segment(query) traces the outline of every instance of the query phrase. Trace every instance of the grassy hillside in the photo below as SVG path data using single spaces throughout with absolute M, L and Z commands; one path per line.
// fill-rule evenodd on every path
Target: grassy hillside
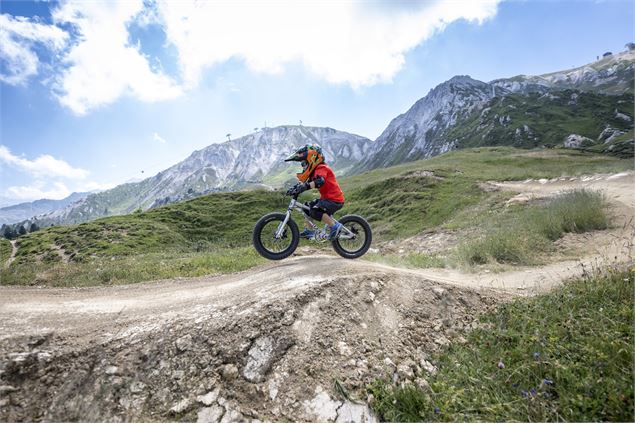
M 516 147 L 531 148 L 543 145 L 562 146 L 566 137 L 571 134 L 581 135 L 601 144 L 597 139 L 607 125 L 628 132 L 633 126 L 633 94 L 626 94 L 614 96 L 568 90 L 547 94 L 533 93 L 525 95 L 513 94 L 493 99 L 483 111 L 477 111 L 462 124 L 454 127 L 444 135 L 449 140 L 458 140 L 460 147 L 473 147 L 489 145 L 511 145 Z M 630 117 L 630 123 L 617 117 L 616 111 Z
M 0 268 L 4 265 L 11 255 L 12 249 L 10 241 L 4 238 L 0 238 Z
M 634 421 L 633 386 L 633 321 L 635 273 L 631 271 L 613 271 L 569 283 L 549 294 L 538 297 L 519 299 L 482 318 L 482 327 L 465 334 L 466 342 L 452 344 L 431 360 L 438 369 L 434 375 L 422 374 L 429 384 L 429 389 L 424 391 L 411 385 L 399 389 L 387 381 L 377 380 L 368 389 L 375 397 L 374 408 L 381 420 L 392 421 Z
M 234 193 L 218 193 L 140 213 L 106 218 L 78 225 L 50 228 L 21 237 L 15 262 L 0 274 L 2 284 L 26 284 L 33 283 L 83 285 L 89 284 L 130 282 L 176 276 L 190 276 L 223 271 L 235 271 L 263 262 L 250 247 L 253 224 L 265 213 L 285 210 L 288 200 L 282 192 L 250 191 Z M 457 151 L 431 159 L 373 171 L 340 180 L 348 200 L 340 214 L 357 213 L 368 218 L 378 241 L 417 234 L 426 229 L 446 223 L 462 215 L 470 219 L 466 210 L 497 200 L 479 187 L 479 182 L 486 180 L 517 180 L 605 172 L 617 172 L 632 168 L 632 162 L 602 155 L 566 150 L 521 150 L 505 147 Z M 314 193 L 305 193 L 301 199 L 310 199 Z
M 214 194 L 180 204 L 174 204 L 144 212 L 105 218 L 77 225 L 55 227 L 39 231 L 20 238 L 16 262 L 25 264 L 32 261 L 35 256 L 44 254 L 41 258 L 45 261 L 61 261 L 65 255 L 70 261 L 80 262 L 87 261 L 96 256 L 124 256 L 142 253 L 169 251 L 194 251 L 219 246 L 233 247 L 247 245 L 250 241 L 250 235 L 246 231 L 261 215 L 284 206 L 284 197 L 279 193 L 260 191 Z

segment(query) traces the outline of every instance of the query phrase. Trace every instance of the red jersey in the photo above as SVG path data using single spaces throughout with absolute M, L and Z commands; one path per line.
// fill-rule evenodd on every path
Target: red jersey
M 323 199 L 339 203 L 344 203 L 345 199 L 344 195 L 339 185 L 331 168 L 325 164 L 319 164 L 316 168 L 313 174 L 312 181 L 319 177 L 323 177 L 325 182 L 319 189 L 321 199 Z

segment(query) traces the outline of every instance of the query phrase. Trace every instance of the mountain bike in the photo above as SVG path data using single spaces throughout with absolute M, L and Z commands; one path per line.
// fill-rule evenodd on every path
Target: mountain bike
M 329 240 L 329 232 L 326 225 L 321 229 L 304 211 L 309 211 L 309 207 L 302 203 L 297 201 L 298 193 L 292 197 L 286 213 L 269 213 L 260 218 L 254 228 L 252 236 L 253 245 L 260 255 L 271 260 L 280 260 L 288 257 L 295 251 L 299 243 L 300 237 L 298 226 L 291 216 L 291 212 L 295 209 L 301 213 L 305 220 L 306 226 L 314 232 L 314 236 L 309 239 L 314 242 L 323 243 Z M 368 251 L 372 241 L 372 234 L 370 226 L 365 219 L 357 215 L 347 215 L 337 220 L 343 225 L 337 237 L 331 241 L 332 246 L 339 255 L 345 258 L 352 259 L 359 258 Z

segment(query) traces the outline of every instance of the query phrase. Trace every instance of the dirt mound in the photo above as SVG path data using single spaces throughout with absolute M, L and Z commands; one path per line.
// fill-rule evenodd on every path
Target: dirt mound
M 67 320 L 66 331 L 46 330 L 36 334 L 5 337 L 0 345 L 0 370 L 1 386 L 0 415 L 3 421 L 40 420 L 125 421 L 130 420 L 247 421 L 255 419 L 306 421 L 373 421 L 363 393 L 364 386 L 377 377 L 390 377 L 397 383 L 409 381 L 424 384 L 428 372 L 435 370 L 428 355 L 447 343 L 457 330 L 476 325 L 477 316 L 508 296 L 501 293 L 444 286 L 412 275 L 355 266 L 355 272 L 343 265 L 333 276 L 301 276 L 307 266 L 298 260 L 287 268 L 288 276 L 262 286 L 247 274 L 227 284 L 216 284 L 216 294 L 200 292 L 202 280 L 187 282 L 202 298 L 174 298 L 173 307 L 158 303 L 152 319 L 136 306 L 118 312 L 115 307 L 95 312 L 89 308 L 76 312 L 78 318 Z M 41 302 L 39 310 L 26 313 L 28 320 L 62 313 L 69 300 L 54 301 L 54 295 Z M 93 298 L 109 298 L 110 290 L 89 290 L 83 293 L 86 304 Z M 334 261 L 329 257 L 307 260 L 313 270 Z M 8 336 L 18 330 L 4 323 Z M 134 290 L 142 297 L 147 290 Z

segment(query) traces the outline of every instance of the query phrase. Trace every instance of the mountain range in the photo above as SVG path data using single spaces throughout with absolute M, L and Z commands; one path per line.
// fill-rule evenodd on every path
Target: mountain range
M 138 209 L 146 209 L 212 192 L 257 188 L 273 189 L 293 182 L 297 167 L 283 162 L 285 157 L 300 146 L 309 143 L 319 143 L 324 150 L 328 161 L 339 175 L 356 173 L 438 155 L 453 149 L 486 145 L 509 145 L 526 148 L 543 146 L 556 147 L 594 148 L 601 152 L 632 155 L 633 135 L 633 91 L 635 64 L 635 51 L 625 51 L 578 68 L 536 76 L 523 75 L 486 82 L 476 80 L 464 75 L 456 76 L 434 88 L 404 113 L 394 118 L 375 141 L 356 135 L 329 128 L 298 126 L 283 126 L 267 128 L 227 142 L 215 144 L 194 152 L 185 160 L 141 182 L 123 184 L 112 189 L 87 196 L 63 208 L 25 222 L 39 221 L 41 225 L 77 223 L 104 216 L 129 213 Z
M 567 138 L 572 135 L 588 144 L 604 143 L 610 136 L 619 137 L 633 130 L 633 92 L 635 61 L 635 50 L 609 56 L 583 67 L 539 76 L 518 76 L 507 79 L 499 79 L 486 83 L 467 76 L 456 76 L 432 89 L 427 95 L 419 100 L 405 113 L 394 118 L 374 143 L 368 160 L 356 169 L 361 171 L 434 156 L 452 149 L 480 145 L 512 145 L 520 147 L 534 147 L 542 145 L 564 145 Z
M 0 208 L 0 224 L 12 223 L 31 218 L 34 216 L 52 213 L 78 201 L 86 197 L 92 193 L 88 192 L 83 192 L 79 193 L 75 192 L 65 198 L 60 200 L 42 199 L 31 202 L 27 202 L 6 206 Z

